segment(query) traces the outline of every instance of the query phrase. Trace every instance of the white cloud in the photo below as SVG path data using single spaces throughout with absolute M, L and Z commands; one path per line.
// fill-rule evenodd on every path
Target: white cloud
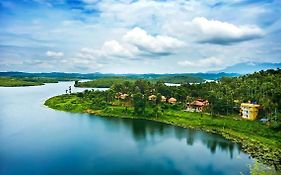
M 192 20 L 193 25 L 199 30 L 200 34 L 199 33 L 202 42 L 220 44 L 229 44 L 231 43 L 243 41 L 250 40 L 262 37 L 264 35 L 263 31 L 259 28 L 255 26 L 251 26 L 245 25 L 237 26 L 233 24 L 216 20 L 209 20 L 203 17 L 197 17 Z
M 82 48 L 78 54 L 77 53 L 77 57 L 84 59 L 92 60 L 96 60 L 99 56 L 100 53 L 96 50 L 91 48 Z
M 187 60 L 183 61 L 179 61 L 178 64 L 182 66 L 189 67 L 206 68 L 217 68 L 223 66 L 224 63 L 222 59 L 221 58 L 213 57 L 208 57 L 210 58 L 206 58 L 198 60 L 191 60 L 193 61 Z
M 99 50 L 97 50 L 90 48 L 85 48 L 87 47 L 80 49 L 79 53 L 77 53 L 75 57 L 69 58 L 70 59 L 66 61 L 69 62 L 77 67 L 77 68 L 85 70 L 89 69 L 93 69 L 97 70 L 102 67 L 103 67 L 102 59 L 99 58 L 101 58 L 101 54 Z
M 95 60 L 103 59 L 102 60 L 108 59 L 113 57 L 126 58 L 131 58 L 137 55 L 138 50 L 134 47 L 128 45 L 124 46 L 124 45 L 115 40 L 105 41 L 104 43 L 100 49 L 86 48 L 82 48 L 78 54 L 79 57 L 84 58 Z
M 134 28 L 127 32 L 122 38 L 122 42 L 115 40 L 111 40 L 104 42 L 100 49 L 86 48 L 82 48 L 78 54 L 79 57 L 89 59 L 95 60 L 102 59 L 103 61 L 107 60 L 111 58 L 138 59 L 149 56 L 149 58 L 157 56 L 165 56 L 174 53 L 176 49 L 184 46 L 184 42 L 172 37 L 159 35 L 155 36 L 149 35 L 145 30 L 138 28 Z
M 64 56 L 64 53 L 62 52 L 48 51 L 47 50 L 46 54 L 48 57 L 59 58 Z
M 160 54 L 165 53 L 163 54 L 168 54 L 173 53 L 175 49 L 185 46 L 184 42 L 172 37 L 159 35 L 154 36 L 150 35 L 144 30 L 140 28 L 136 27 L 131 30 L 132 31 L 127 32 L 123 38 L 124 40 L 125 41 L 135 46 L 140 50 L 144 52 Z
M 137 51 L 136 48 L 128 47 L 121 45 L 118 41 L 114 40 L 110 40 L 112 41 L 106 41 L 103 45 L 103 46 L 101 50 L 104 54 L 105 56 L 109 56 L 124 57 L 133 57 Z

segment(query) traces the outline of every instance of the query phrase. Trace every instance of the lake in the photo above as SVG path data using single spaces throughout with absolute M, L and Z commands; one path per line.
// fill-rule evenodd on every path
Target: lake
M 199 175 L 203 174 L 214 175 L 230 175 L 249 174 L 248 165 L 254 161 L 248 155 L 241 151 L 240 146 L 225 139 L 221 136 L 191 129 L 185 129 L 155 122 L 139 120 L 112 118 L 107 118 L 85 114 L 79 114 L 56 111 L 43 106 L 44 101 L 50 97 L 64 93 L 68 86 L 73 85 L 73 82 L 62 82 L 54 84 L 47 84 L 43 86 L 27 87 L 0 87 L 0 175 L 54 175 L 65 174 L 69 175 L 90 174 L 135 174 L 182 174 Z M 80 88 L 72 88 L 75 92 L 84 90 Z

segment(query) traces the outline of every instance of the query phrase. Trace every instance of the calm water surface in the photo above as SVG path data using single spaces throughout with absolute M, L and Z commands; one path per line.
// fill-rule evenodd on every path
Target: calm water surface
M 252 161 L 249 156 L 241 151 L 238 145 L 227 140 L 217 135 L 207 133 L 189 129 L 185 129 L 149 121 L 99 117 L 86 114 L 76 114 L 52 110 L 47 108 L 43 104 L 46 99 L 52 96 L 64 93 L 66 88 L 74 82 L 61 82 L 57 84 L 48 84 L 43 86 L 33 87 L 26 87 L 0 88 L 0 175 L 55 175 L 60 174 L 75 175 L 84 174 L 88 175 L 93 174 L 129 174 L 133 175 L 142 174 L 184 174 L 197 175 L 201 174 L 216 175 L 238 175 L 241 171 L 245 174 L 249 174 L 248 166 Z M 81 91 L 84 89 L 74 89 L 74 91 Z

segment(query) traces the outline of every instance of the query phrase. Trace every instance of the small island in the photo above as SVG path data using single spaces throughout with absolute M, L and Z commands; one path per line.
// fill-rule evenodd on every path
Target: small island
M 104 91 L 86 90 L 84 92 L 60 95 L 51 98 L 46 101 L 45 105 L 53 109 L 71 112 L 87 113 L 100 116 L 150 120 L 187 128 L 193 128 L 200 129 L 205 131 L 219 134 L 229 139 L 242 145 L 243 150 L 263 163 L 274 166 L 275 168 L 280 169 L 281 141 L 281 116 L 278 112 L 281 107 L 281 95 L 280 91 L 281 73 L 281 69 L 256 72 L 251 74 L 236 77 L 223 77 L 217 82 L 207 82 L 196 84 L 191 84 L 187 83 L 180 86 L 166 86 L 161 80 L 155 83 L 148 80 L 140 79 L 133 80 L 127 79 L 118 81 L 114 81 L 109 90 Z M 244 115 L 245 106 L 255 106 L 256 113 Z M 91 87 L 92 82 L 86 84 L 75 82 L 79 86 L 84 85 L 87 87 Z M 105 81 L 109 81 L 109 79 L 101 79 L 97 82 Z M 97 88 L 97 83 L 92 86 Z
M 0 77 L 0 87 L 14 87 L 31 86 L 40 86 L 45 84 L 46 83 L 57 83 L 60 81 L 72 81 L 77 79 L 65 78 L 58 78 L 40 77 Z

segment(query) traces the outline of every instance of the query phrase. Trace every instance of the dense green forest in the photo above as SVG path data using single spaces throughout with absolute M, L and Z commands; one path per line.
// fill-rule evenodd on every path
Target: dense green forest
M 166 76 L 153 79 L 150 80 L 150 82 L 154 83 L 158 82 L 169 83 L 181 84 L 194 83 L 201 83 L 205 80 L 199 77 L 186 76 L 182 75 L 178 75 L 176 76 Z
M 118 76 L 114 77 L 110 77 L 98 78 L 94 80 L 83 82 L 76 82 L 75 85 L 77 87 L 83 87 L 102 88 L 108 88 L 114 85 L 115 84 L 122 84 L 126 82 L 128 82 L 133 83 L 142 78 L 134 77 L 121 76 L 117 77 Z M 182 76 L 166 76 L 154 78 L 145 78 L 143 79 L 153 84 L 158 83 L 156 82 L 169 83 L 185 84 L 188 83 L 201 83 L 205 80 L 201 79 L 203 78 L 186 76 L 180 75 Z
M 42 85 L 46 83 L 57 83 L 59 81 L 69 81 L 74 80 L 76 79 L 62 78 L 50 78 L 38 77 L 34 78 L 26 77 L 0 77 L 0 86 L 9 87 L 27 86 L 37 86 Z
M 44 103 L 54 109 L 75 112 L 86 112 L 104 116 L 110 116 L 132 118 L 139 118 L 158 121 L 184 127 L 192 127 L 199 128 L 221 134 L 224 136 L 240 143 L 244 146 L 245 150 L 254 156 L 261 157 L 268 163 L 280 166 L 281 128 L 281 93 L 280 89 L 281 75 L 281 69 L 256 72 L 252 74 L 230 78 L 223 78 L 216 82 L 209 82 L 198 84 L 185 84 L 181 86 L 168 87 L 162 82 L 153 83 L 149 81 L 140 79 L 133 81 L 124 80 L 118 83 L 114 83 L 109 90 L 101 91 L 87 90 L 81 93 L 71 94 L 67 94 L 51 98 Z M 242 119 L 239 115 L 239 111 L 240 103 L 250 101 L 261 104 L 260 117 L 268 118 L 270 122 L 264 123 L 257 121 L 249 121 Z M 194 113 L 184 111 L 188 102 L 191 102 L 198 98 L 202 98 L 209 101 L 209 105 L 203 113 Z M 176 99 L 177 103 L 169 103 L 168 99 L 172 97 Z M 148 97 L 152 95 L 156 95 L 153 101 Z M 164 95 L 166 100 L 161 99 Z

